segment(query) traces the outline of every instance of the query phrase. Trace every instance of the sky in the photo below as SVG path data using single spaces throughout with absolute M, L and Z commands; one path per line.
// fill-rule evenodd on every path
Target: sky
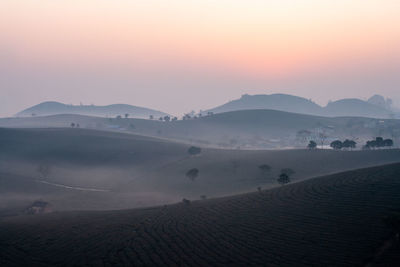
M 260 94 L 285 93 L 303 96 L 325 106 L 329 101 L 350 97 L 366 99 L 376 93 L 393 99 L 396 106 L 400 106 L 400 1 L 396 0 L 174 0 L 143 0 L 0 0 L 0 116 L 10 116 L 27 107 L 46 101 L 58 101 L 69 104 L 89 104 L 102 105 L 116 103 L 123 103 L 152 108 L 177 115 L 193 110 L 207 109 L 237 98 L 244 94 Z

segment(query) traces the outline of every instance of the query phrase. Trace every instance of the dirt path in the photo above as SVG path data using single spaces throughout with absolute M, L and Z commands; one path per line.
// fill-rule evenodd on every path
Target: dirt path
M 110 190 L 102 189 L 90 188 L 76 187 L 70 186 L 54 183 L 49 182 L 47 181 L 41 180 L 37 180 L 35 181 L 41 183 L 58 187 L 75 190 L 84 191 L 101 192 L 110 192 Z

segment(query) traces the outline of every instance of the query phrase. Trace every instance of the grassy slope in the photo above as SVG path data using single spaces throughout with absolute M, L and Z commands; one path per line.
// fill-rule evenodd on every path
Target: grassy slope
M 359 266 L 369 262 L 378 249 L 391 234 L 391 230 L 384 225 L 382 219 L 394 209 L 400 209 L 400 163 L 342 173 L 313 179 L 270 190 L 223 198 L 153 208 L 121 211 L 56 213 L 37 216 L 8 218 L 0 222 L 0 264 L 9 266 L 26 265 L 54 265 L 58 264 L 75 265 L 177 265 L 235 265 L 318 266 Z
M 323 150 L 312 151 L 304 150 L 256 151 L 204 149 L 200 155 L 190 157 L 186 151 L 189 146 L 147 137 L 81 129 L 1 129 L 0 134 L 0 210 L 14 206 L 24 207 L 36 199 L 42 199 L 51 203 L 55 210 L 97 210 L 131 208 L 179 201 L 183 198 L 197 199 L 202 195 L 213 197 L 228 195 L 255 190 L 259 186 L 266 188 L 277 186 L 276 179 L 282 168 L 292 168 L 297 172 L 291 179 L 297 181 L 315 176 L 353 169 L 400 161 L 400 150 L 391 150 L 342 152 Z M 40 180 L 68 186 L 106 190 L 108 192 L 93 192 L 73 190 L 40 183 Z M 201 173 L 193 182 L 184 175 L 190 168 L 198 168 Z M 48 177 L 44 177 L 36 170 L 41 163 L 50 166 L 51 171 Z M 273 168 L 270 173 L 263 174 L 258 167 L 262 164 L 268 164 Z

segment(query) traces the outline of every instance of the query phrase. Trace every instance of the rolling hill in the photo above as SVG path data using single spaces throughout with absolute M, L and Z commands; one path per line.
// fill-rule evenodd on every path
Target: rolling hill
M 130 117 L 141 118 L 147 118 L 151 115 L 157 117 L 166 116 L 167 114 L 159 111 L 146 108 L 123 104 L 116 104 L 104 106 L 86 105 L 67 105 L 62 103 L 56 102 L 44 102 L 39 104 L 32 107 L 26 109 L 16 114 L 17 118 L 18 117 L 45 116 L 63 114 L 75 114 L 92 116 L 105 117 L 115 117 L 119 115 L 123 117 L 128 113 Z
M 358 170 L 316 178 L 268 190 L 229 197 L 183 203 L 144 209 L 98 212 L 63 212 L 32 216 L 9 217 L 0 220 L 0 264 L 10 266 L 96 265 L 113 266 L 120 265 L 162 266 L 177 265 L 204 266 L 250 265 L 269 266 L 372 266 L 379 261 L 394 267 L 397 263 L 398 248 L 395 237 L 399 230 L 386 223 L 388 216 L 399 215 L 400 201 L 400 164 Z
M 388 119 L 384 120 L 358 117 L 338 117 L 334 118 L 291 113 L 273 110 L 242 110 L 215 114 L 194 119 L 165 122 L 157 120 L 101 118 L 77 115 L 58 115 L 42 117 L 20 118 L 8 118 L 0 119 L 0 127 L 36 128 L 57 127 L 70 127 L 71 123 L 79 124 L 81 128 L 115 131 L 165 138 L 212 147 L 251 149 L 267 149 L 295 147 L 304 148 L 311 138 L 320 143 L 318 136 L 321 132 L 327 135 L 326 144 L 337 139 L 356 139 L 360 146 L 374 136 L 382 136 L 395 139 L 395 143 L 400 143 L 400 127 L 399 120 Z M 299 130 L 308 132 L 308 136 L 298 136 Z
M 374 104 L 373 98 L 370 102 L 357 99 L 344 99 L 332 102 L 331 102 L 325 107 L 320 106 L 310 100 L 296 96 L 284 94 L 258 95 L 249 95 L 245 94 L 240 99 L 234 100 L 222 105 L 206 111 L 207 112 L 219 113 L 233 111 L 259 109 L 269 109 L 309 115 L 335 117 L 339 116 L 352 117 L 386 118 L 392 118 L 394 112 L 383 106 Z
M 207 111 L 218 113 L 241 110 L 266 109 L 274 110 L 283 111 L 302 114 L 317 115 L 322 115 L 322 108 L 318 105 L 310 100 L 300 97 L 291 95 L 283 94 L 259 95 L 252 95 L 244 94 L 240 99 L 234 100 L 222 105 Z
M 372 118 L 390 118 L 392 112 L 380 106 L 358 99 L 345 99 L 331 102 L 324 108 L 324 114 L 335 117 L 342 116 L 369 117 Z
M 56 128 L 54 129 L 0 129 L 0 213 L 18 213 L 34 201 L 39 199 L 51 203 L 54 210 L 106 210 L 139 207 L 176 202 L 183 198 L 198 199 L 203 195 L 210 197 L 216 197 L 251 191 L 258 187 L 270 188 L 278 185 L 276 180 L 282 168 L 292 168 L 295 172 L 291 181 L 300 181 L 308 178 L 346 170 L 396 162 L 400 161 L 400 150 L 396 149 L 371 151 L 293 150 L 277 150 L 273 151 L 263 150 L 228 150 L 208 148 L 203 147 L 200 154 L 192 156 L 186 152 L 191 145 L 137 135 L 84 129 Z M 199 171 L 198 176 L 191 178 L 187 176 L 187 172 L 195 168 Z M 259 168 L 266 163 L 272 169 L 265 172 Z

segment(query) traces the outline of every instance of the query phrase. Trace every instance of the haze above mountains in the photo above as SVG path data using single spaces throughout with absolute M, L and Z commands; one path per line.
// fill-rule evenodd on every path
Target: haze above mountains
M 379 95 L 374 95 L 366 101 L 354 98 L 343 99 L 331 102 L 327 106 L 323 107 L 308 99 L 302 97 L 286 94 L 252 95 L 245 94 L 240 98 L 208 110 L 199 112 L 204 115 L 209 112 L 218 113 L 243 110 L 266 109 L 302 114 L 331 117 L 338 117 L 342 116 L 353 117 L 386 118 L 394 118 L 398 116 L 399 112 L 392 108 L 392 101 Z M 152 114 L 155 118 L 167 116 L 168 114 L 164 112 L 152 109 L 124 104 L 115 104 L 106 106 L 84 105 L 68 105 L 57 102 L 44 102 L 24 110 L 16 114 L 17 117 L 43 116 L 63 114 L 74 114 L 103 117 L 114 117 L 119 115 L 123 116 L 127 113 L 129 117 L 140 118 L 149 118 Z

